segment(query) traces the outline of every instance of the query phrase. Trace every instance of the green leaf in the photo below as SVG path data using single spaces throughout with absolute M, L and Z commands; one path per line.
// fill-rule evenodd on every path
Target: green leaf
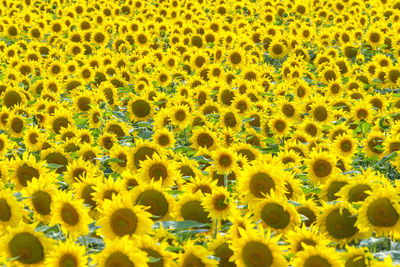
M 64 165 L 56 164 L 52 163 L 48 163 L 47 166 L 48 168 L 52 169 L 56 169 L 66 166 Z
M 151 263 L 155 263 L 160 261 L 161 259 L 162 258 L 157 258 L 150 256 L 148 256 L 148 262 Z

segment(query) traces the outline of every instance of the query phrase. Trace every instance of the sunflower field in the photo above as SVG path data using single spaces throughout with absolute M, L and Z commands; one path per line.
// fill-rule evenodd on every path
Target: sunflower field
M 117 267 L 160 266 L 209 267 L 213 266 L 280 267 L 363 267 L 400 266 L 400 0 L 95 0 L 0 0 L 0 266 Z

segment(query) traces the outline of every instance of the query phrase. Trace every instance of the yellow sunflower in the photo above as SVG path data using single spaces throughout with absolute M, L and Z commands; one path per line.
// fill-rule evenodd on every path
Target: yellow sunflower
M 184 249 L 184 253 L 180 254 L 179 257 L 178 261 L 179 263 L 179 267 L 184 267 L 199 266 L 210 267 L 218 265 L 218 261 L 214 259 L 211 259 L 207 256 L 210 256 L 210 252 L 204 247 L 199 245 L 195 245 L 194 242 L 189 240 L 184 246 L 183 249 Z
M 1 209 L 0 218 L 0 233 L 6 232 L 6 227 L 16 227 L 23 219 L 23 210 L 24 208 L 22 202 L 18 201 L 11 190 L 7 189 L 0 189 L 0 211 Z
M 148 233 L 152 228 L 153 222 L 151 219 L 151 214 L 147 212 L 143 206 L 133 205 L 130 199 L 127 195 L 115 195 L 110 199 L 106 199 L 102 206 L 101 212 L 102 216 L 97 223 L 101 228 L 97 231 L 106 240 L 114 240 L 125 236 L 129 237 L 133 235 L 138 235 Z
M 260 226 L 258 230 L 250 229 L 246 231 L 240 227 L 239 230 L 241 237 L 232 242 L 231 247 L 234 253 L 229 260 L 236 263 L 238 267 L 255 266 L 262 266 L 264 265 L 274 267 L 284 267 L 288 266 L 288 263 L 284 257 L 281 248 L 277 243 L 280 239 L 280 235 L 272 237 L 270 231 L 265 232 Z
M 45 266 L 57 267 L 62 266 L 69 266 L 82 267 L 87 266 L 88 261 L 88 257 L 86 254 L 86 248 L 80 244 L 76 243 L 76 240 L 68 239 L 64 242 L 59 241 L 54 247 L 54 250 L 50 253 L 45 263 Z
M 325 183 L 327 181 L 336 174 L 339 172 L 336 166 L 336 161 L 335 156 L 330 153 L 326 151 L 319 151 L 313 150 L 309 155 L 308 159 L 304 160 L 307 167 L 308 176 L 310 181 L 315 184 Z
M 307 246 L 304 251 L 298 252 L 292 260 L 292 265 L 300 267 L 319 266 L 323 266 L 338 267 L 343 266 L 339 253 L 334 250 L 336 249 L 323 246 Z
M 232 213 L 235 207 L 234 208 L 233 200 L 230 196 L 229 192 L 226 188 L 218 187 L 213 188 L 212 193 L 204 196 L 202 204 L 205 210 L 209 213 L 209 217 L 213 219 L 222 220 L 226 220 Z
M 297 227 L 288 232 L 285 236 L 285 240 L 290 244 L 290 253 L 295 254 L 299 252 L 304 250 L 304 245 L 317 247 L 320 246 L 324 247 L 329 245 L 330 241 L 325 234 L 320 232 L 317 227 L 307 227 L 303 224 L 301 227 Z

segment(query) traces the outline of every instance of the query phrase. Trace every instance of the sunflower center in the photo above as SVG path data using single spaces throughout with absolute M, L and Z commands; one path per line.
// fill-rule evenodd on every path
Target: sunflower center
M 65 222 L 68 224 L 73 226 L 79 223 L 79 215 L 75 208 L 70 204 L 65 202 L 61 210 L 61 216 L 64 222 Z
M 234 128 L 237 124 L 236 118 L 235 117 L 233 113 L 232 112 L 228 112 L 224 117 L 223 119 L 226 126 L 229 127 Z
M 321 159 L 319 159 L 314 163 L 313 168 L 313 170 L 316 176 L 321 178 L 324 177 L 328 176 L 331 172 L 332 168 L 330 164 L 330 163 L 325 160 Z
M 19 233 L 14 236 L 8 244 L 8 248 L 12 257 L 16 257 L 18 261 L 24 264 L 36 264 L 44 259 L 44 249 L 39 239 L 33 235 L 29 233 Z
M 271 251 L 268 246 L 260 242 L 256 242 L 254 241 L 248 243 L 243 247 L 242 252 L 242 257 L 244 262 L 246 266 L 256 267 L 257 266 L 263 266 L 267 267 L 272 266 L 273 261 L 273 257 Z
M 90 98 L 86 97 L 81 97 L 78 101 L 78 106 L 80 110 L 84 111 L 88 111 L 90 108 L 90 102 L 91 104 Z
M 345 140 L 341 142 L 340 147 L 343 152 L 350 152 L 352 148 L 352 142 L 349 140 Z
M 272 46 L 272 52 L 276 55 L 281 55 L 283 52 L 283 48 L 281 44 L 276 44 Z
M 337 239 L 341 239 L 348 238 L 356 234 L 359 230 L 355 227 L 355 223 L 358 217 L 353 216 L 348 209 L 343 209 L 341 213 L 339 209 L 335 209 L 327 216 L 326 221 L 326 228 L 328 233 L 332 236 Z
M 206 212 L 201 204 L 201 202 L 197 200 L 193 200 L 188 202 L 183 205 L 182 204 L 181 212 L 181 216 L 182 216 L 184 220 L 194 220 L 202 223 L 206 223 L 209 222 L 208 216 L 208 212 Z
M 67 253 L 63 255 L 59 261 L 59 266 L 62 267 L 73 267 L 78 266 L 78 264 L 77 259 L 74 257 L 75 256 L 69 253 Z
M 89 205 L 92 209 L 97 206 L 96 201 L 94 201 L 94 196 L 93 198 L 92 193 L 96 192 L 93 188 L 94 185 L 88 184 L 90 185 L 86 185 L 84 189 L 82 191 L 82 197 L 84 201 L 84 204 Z
M 132 210 L 131 210 L 127 208 L 123 208 L 114 212 L 111 217 L 110 222 L 112 230 L 115 234 L 121 237 L 125 235 L 130 235 L 134 233 L 137 227 L 137 221 L 138 221 L 137 217 Z
M 68 162 L 67 158 L 62 154 L 60 153 L 54 152 L 56 153 L 50 153 L 50 154 L 46 156 L 45 160 L 50 164 L 52 163 L 55 164 L 62 165 L 62 167 L 57 169 L 56 172 L 56 173 L 60 174 L 64 172 L 66 170 L 66 166 Z
M 286 212 L 282 206 L 276 203 L 268 203 L 262 208 L 261 215 L 262 220 L 270 227 L 277 229 L 283 229 L 289 224 L 290 220 L 290 215 L 287 211 Z
M 286 124 L 283 120 L 279 120 L 277 121 L 276 121 L 274 125 L 276 130 L 279 132 L 283 132 L 286 128 Z
M 35 211 L 42 215 L 46 215 L 50 214 L 50 211 L 51 197 L 47 192 L 41 191 L 36 191 L 32 196 L 32 203 L 35 209 Z
M 212 146 L 214 144 L 214 140 L 213 139 L 209 134 L 205 133 L 201 133 L 198 137 L 197 140 L 200 147 L 204 147 L 208 148 Z
M 370 150 L 377 154 L 380 154 L 384 151 L 378 146 L 382 145 L 383 141 L 384 140 L 378 137 L 375 137 L 368 141 L 368 146 Z
M 22 99 L 18 92 L 12 91 L 10 91 L 6 93 L 3 98 L 3 102 L 6 107 L 9 108 L 22 102 Z
M 140 167 L 140 166 L 139 162 L 142 161 L 146 160 L 147 157 L 151 158 L 154 153 L 156 152 L 153 148 L 147 147 L 141 147 L 134 155 L 134 163 L 136 168 L 139 169 Z
M 318 255 L 314 255 L 306 259 L 303 266 L 306 267 L 332 267 L 332 265 L 324 258 Z
M 153 165 L 152 165 L 149 171 L 149 174 L 150 178 L 156 180 L 154 181 L 158 181 L 161 179 L 159 178 L 165 179 L 167 176 L 167 171 L 166 167 L 162 164 L 155 164 Z
M 230 249 L 228 244 L 227 243 L 223 243 L 217 247 L 214 252 L 215 256 L 219 257 L 220 261 L 219 266 L 236 266 L 234 263 L 229 261 L 230 257 L 233 255 L 233 251 Z
M 144 100 L 137 100 L 131 104 L 131 108 L 134 115 L 140 118 L 143 118 L 149 115 L 151 109 L 149 104 Z
M 9 221 L 12 215 L 10 206 L 8 204 L 6 199 L 2 198 L 0 200 L 0 221 L 6 222 Z
M 68 119 L 63 117 L 58 117 L 60 118 L 56 118 L 53 122 L 53 128 L 55 133 L 59 134 L 62 127 L 63 128 L 67 128 L 70 123 Z
M 264 194 L 268 194 L 269 193 L 271 189 L 275 189 L 275 185 L 274 180 L 266 173 L 261 172 L 254 174 L 250 179 L 250 185 L 249 183 L 250 190 L 253 195 L 258 198 L 265 198 Z
M 23 121 L 19 118 L 14 118 L 11 122 L 11 127 L 13 131 L 13 132 L 18 133 L 20 133 L 22 131 L 23 127 Z
M 302 244 L 312 246 L 316 246 L 317 243 L 314 240 L 305 238 L 306 239 L 302 239 L 298 244 L 296 248 L 296 252 L 302 251 L 304 250 Z
M 336 193 L 340 191 L 340 190 L 343 186 L 347 185 L 347 182 L 334 181 L 330 186 L 329 186 L 327 194 L 328 201 L 333 201 L 339 198 L 337 197 L 339 196 L 335 196 Z
M 138 197 L 135 204 L 143 205 L 151 208 L 147 211 L 151 213 L 151 214 L 160 218 L 167 214 L 168 212 L 168 202 L 165 198 L 162 193 L 155 190 L 149 190 L 142 192 Z
M 367 265 L 365 263 L 366 260 L 364 256 L 360 255 L 356 255 L 354 256 L 349 258 L 345 263 L 345 267 L 366 267 Z
M 202 262 L 200 258 L 196 257 L 193 253 L 191 253 L 185 257 L 184 261 L 182 266 L 187 267 L 205 267 L 206 265 Z
M 178 110 L 175 114 L 175 119 L 180 122 L 184 121 L 186 118 L 186 112 L 183 110 Z
M 195 194 L 199 189 L 203 194 L 211 194 L 212 192 L 211 188 L 207 185 L 199 185 L 199 187 L 198 185 L 194 191 Z
M 82 168 L 79 168 L 79 167 L 74 170 L 73 171 L 72 176 L 74 180 L 74 181 L 78 181 L 82 178 L 81 177 L 85 176 L 86 172 L 86 169 Z
M 240 62 L 241 64 L 242 58 L 241 56 L 240 53 L 236 52 L 233 52 L 230 56 L 230 62 L 235 65 L 239 64 Z
M 381 38 L 379 34 L 377 33 L 371 33 L 369 37 L 371 38 L 369 38 L 373 43 L 377 43 L 379 42 Z
M 315 214 L 310 208 L 306 207 L 299 207 L 297 210 L 299 214 L 303 215 L 308 218 L 304 221 L 304 223 L 307 227 L 312 226 L 310 225 L 316 221 L 316 216 Z
M 349 192 L 349 197 L 348 201 L 351 203 L 365 200 L 368 196 L 369 195 L 365 192 L 372 189 L 369 185 L 365 184 L 357 184 L 359 185 L 355 185 Z
M 307 133 L 312 136 L 316 136 L 318 132 L 318 131 L 317 127 L 313 124 L 309 124 L 305 129 L 306 133 Z
M 39 178 L 39 173 L 35 168 L 31 167 L 25 163 L 22 166 L 17 169 L 17 177 L 20 184 L 25 187 L 27 186 L 27 182 L 32 180 L 33 177 L 38 178 Z
M 375 226 L 382 227 L 393 227 L 397 223 L 399 219 L 399 215 L 389 199 L 385 198 L 379 198 L 381 199 L 374 200 L 369 206 L 367 212 L 367 216 L 370 223 Z
M 230 167 L 232 164 L 232 160 L 230 155 L 228 154 L 224 154 L 220 156 L 218 160 L 218 163 L 224 168 Z
M 168 135 L 160 135 L 158 139 L 158 143 L 162 146 L 165 146 L 169 144 L 170 143 L 170 139 L 169 139 Z
M 36 133 L 31 133 L 29 136 L 29 140 L 32 144 L 36 144 L 38 141 L 38 134 Z
M 219 211 L 221 210 L 225 210 L 228 206 L 227 202 L 226 204 L 226 199 L 225 195 L 219 195 L 215 197 L 213 203 L 214 201 L 214 208 Z
M 150 248 L 141 248 L 141 250 L 147 253 L 147 255 L 159 260 L 155 262 L 149 263 L 148 261 L 148 265 L 151 267 L 163 267 L 164 265 L 164 260 L 161 254 L 158 252 Z
M 124 254 L 120 252 L 115 252 L 113 253 L 107 257 L 105 264 L 105 267 L 135 267 L 135 265 L 129 258 L 129 257 Z
M 326 108 L 322 106 L 319 106 L 315 108 L 313 114 L 314 114 L 314 118 L 318 121 L 325 121 L 327 119 L 328 115 Z

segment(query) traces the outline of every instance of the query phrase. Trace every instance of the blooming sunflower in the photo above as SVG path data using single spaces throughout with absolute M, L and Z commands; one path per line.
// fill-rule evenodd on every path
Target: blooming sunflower
M 287 261 L 286 261 L 280 248 L 277 243 L 280 238 L 280 234 L 272 238 L 269 230 L 265 233 L 261 226 L 258 230 L 250 229 L 246 230 L 239 228 L 239 230 L 241 237 L 232 242 L 231 247 L 234 253 L 230 260 L 236 263 L 238 267 L 255 266 L 260 266 L 283 267 L 288 265 Z
M 380 188 L 373 191 L 364 201 L 358 212 L 358 216 L 355 225 L 363 232 L 370 235 L 374 230 L 377 236 L 382 236 L 389 235 L 395 238 L 400 238 L 400 206 L 399 204 L 400 198 L 397 192 L 392 188 Z
M 10 228 L 8 232 L 1 237 L 1 253 L 4 258 L 12 258 L 15 260 L 11 263 L 20 266 L 29 266 L 36 267 L 43 266 L 44 262 L 47 260 L 48 254 L 52 249 L 52 241 L 46 237 L 42 232 L 35 231 L 35 224 L 27 224 L 20 222 L 19 227 Z
M 180 179 L 181 175 L 177 168 L 177 165 L 175 161 L 168 160 L 166 157 L 161 157 L 157 154 L 153 154 L 151 158 L 148 158 L 140 163 L 141 167 L 139 171 L 140 178 L 141 176 L 142 181 L 149 183 L 152 181 L 161 181 L 163 186 L 170 186 L 174 185 L 175 180 L 177 181 Z
M 255 204 L 259 199 L 264 198 L 268 195 L 273 191 L 274 191 L 276 195 L 284 195 L 284 180 L 281 175 L 283 173 L 283 169 L 280 168 L 272 165 L 260 162 L 255 162 L 253 166 L 247 165 L 240 174 L 238 180 L 238 189 L 237 191 L 244 195 L 244 202 L 251 204 L 251 203 Z
M 311 246 L 320 246 L 324 247 L 329 245 L 330 241 L 325 234 L 320 232 L 317 227 L 307 227 L 304 225 L 297 227 L 288 232 L 285 236 L 285 240 L 290 244 L 290 253 L 295 254 L 299 252 L 304 250 L 304 245 Z
M 65 234 L 69 234 L 70 238 L 75 238 L 80 235 L 85 235 L 89 233 L 89 224 L 91 221 L 86 208 L 83 204 L 83 199 L 74 199 L 72 192 L 58 191 L 51 203 L 51 216 L 50 224 L 54 225 L 56 224 L 60 224 L 62 230 Z
M 131 120 L 136 121 L 134 122 L 141 121 L 145 121 L 152 116 L 153 110 L 151 103 L 143 97 L 136 96 L 132 96 L 132 98 L 129 102 L 128 105 L 128 109 Z
M 21 192 L 24 197 L 26 197 L 25 202 L 33 212 L 34 219 L 40 222 L 49 223 L 51 216 L 51 207 L 54 197 L 57 193 L 57 188 L 56 190 L 55 183 L 56 179 L 55 175 L 50 174 L 41 174 L 38 179 L 34 178 L 26 183 L 29 184 Z
M 194 220 L 202 223 L 206 223 L 210 222 L 209 218 L 209 214 L 204 208 L 202 205 L 203 194 L 200 192 L 198 192 L 194 194 L 192 193 L 185 193 L 181 195 L 179 200 L 177 204 L 177 209 L 179 217 L 184 220 Z
M 82 267 L 87 266 L 88 261 L 88 257 L 86 254 L 86 249 L 84 246 L 77 244 L 73 239 L 68 239 L 64 242 L 59 241 L 54 247 L 54 250 L 51 251 L 48 256 L 45 263 L 46 266 L 56 267 L 61 266 L 69 266 Z
M 96 203 L 98 209 L 101 209 L 102 205 L 106 199 L 111 200 L 114 195 L 117 195 L 125 193 L 126 191 L 125 185 L 123 180 L 121 179 L 114 179 L 110 176 L 107 180 L 104 176 L 99 177 L 93 178 L 95 185 L 93 188 L 94 192 L 90 193 Z M 101 181 L 100 183 L 98 182 Z
M 310 181 L 315 184 L 324 183 L 339 172 L 336 166 L 336 161 L 335 156 L 326 151 L 318 151 L 314 150 L 309 154 L 309 158 L 304 161 L 307 167 L 308 176 Z
M 345 266 L 371 266 L 373 256 L 369 251 L 367 247 L 362 247 L 358 248 L 349 246 L 345 246 L 347 251 L 343 253 L 343 259 Z
M 67 166 L 66 171 L 64 174 L 64 181 L 71 185 L 86 176 L 90 177 L 94 176 L 97 171 L 96 167 L 90 163 L 86 161 L 85 161 L 81 158 L 78 159 L 73 161 L 69 164 Z
M 300 224 L 300 216 L 293 205 L 289 204 L 283 196 L 277 196 L 273 193 L 272 193 L 264 199 L 257 203 L 254 211 L 256 216 L 262 221 L 263 225 L 272 229 L 279 232 L 284 233 L 291 229 Z
M 134 240 L 131 240 L 126 236 L 115 240 L 109 240 L 106 244 L 106 248 L 96 255 L 94 261 L 98 263 L 98 266 L 147 266 L 147 260 L 146 253 L 138 249 L 137 245 Z
M 213 219 L 222 220 L 226 220 L 230 216 L 234 209 L 233 200 L 230 196 L 229 192 L 226 188 L 218 187 L 213 188 L 212 193 L 204 196 L 202 204 L 205 210 L 209 213 L 209 217 Z
M 117 144 L 116 143 L 111 149 L 109 153 L 111 159 L 118 159 L 118 162 L 110 161 L 109 163 L 111 167 L 112 170 L 117 173 L 122 173 L 123 171 L 128 169 L 131 164 L 132 159 L 130 154 L 129 147 L 125 146 L 121 146 Z
M 126 195 L 115 195 L 110 199 L 104 200 L 101 210 L 102 217 L 98 220 L 97 224 L 102 227 L 98 230 L 100 235 L 102 235 L 105 240 L 114 240 L 126 236 L 138 235 L 149 232 L 152 228 L 151 214 L 146 211 L 143 206 L 136 205 L 132 205 L 130 198 Z
M 168 267 L 173 266 L 173 259 L 175 255 L 167 250 L 168 243 L 165 241 L 158 242 L 153 238 L 147 235 L 142 235 L 137 238 L 137 240 L 139 243 L 138 248 L 143 251 L 149 256 L 157 260 L 158 261 L 148 261 L 148 263 L 149 267 L 157 267 L 161 265 L 162 266 Z
M 27 149 L 32 152 L 36 152 L 40 150 L 43 144 L 46 140 L 48 136 L 45 132 L 44 132 L 37 126 L 32 126 L 30 127 L 24 131 L 24 142 Z
M 335 194 L 338 193 L 342 188 L 348 184 L 350 179 L 347 176 L 343 175 L 338 175 L 336 176 L 331 178 L 324 184 L 320 187 L 321 191 L 320 195 L 323 200 L 328 202 L 333 201 L 339 198 L 339 196 Z
M 298 252 L 292 260 L 292 265 L 302 267 L 319 266 L 323 266 L 338 267 L 343 266 L 341 260 L 340 255 L 336 252 L 334 248 L 331 248 L 323 246 L 308 246 L 302 251 Z
M 214 166 L 214 167 L 219 174 L 227 174 L 230 172 L 234 171 L 237 167 L 237 156 L 236 152 L 231 149 L 227 148 L 218 148 L 217 150 L 213 151 L 212 155 Z
M 21 189 L 27 186 L 27 182 L 32 180 L 34 178 L 39 178 L 40 174 L 44 174 L 48 171 L 44 168 L 45 162 L 43 161 L 37 161 L 34 155 L 27 152 L 23 152 L 22 158 L 16 156 L 12 161 L 11 159 L 9 167 L 15 171 L 11 174 L 11 179 L 14 180 L 16 189 Z
M 174 218 L 175 208 L 175 199 L 169 194 L 167 194 L 166 190 L 161 187 L 161 181 L 157 182 L 152 182 L 148 184 L 144 183 L 143 185 L 137 187 L 132 190 L 132 202 L 138 205 L 142 205 L 149 208 L 146 211 L 152 214 L 154 220 L 165 220 L 169 219 Z
M 0 232 L 4 233 L 7 227 L 15 227 L 22 221 L 23 217 L 23 206 L 22 202 L 18 201 L 11 190 L 7 189 L 0 189 L 0 211 L 1 209 L 0 218 Z
M 350 204 L 343 202 L 337 202 L 333 204 L 326 204 L 322 207 L 321 214 L 317 218 L 317 222 L 318 228 L 329 236 L 330 240 L 338 242 L 342 246 L 347 243 L 354 241 L 358 242 L 358 241 L 362 235 L 356 224 L 357 217 L 356 216 L 357 212 Z

